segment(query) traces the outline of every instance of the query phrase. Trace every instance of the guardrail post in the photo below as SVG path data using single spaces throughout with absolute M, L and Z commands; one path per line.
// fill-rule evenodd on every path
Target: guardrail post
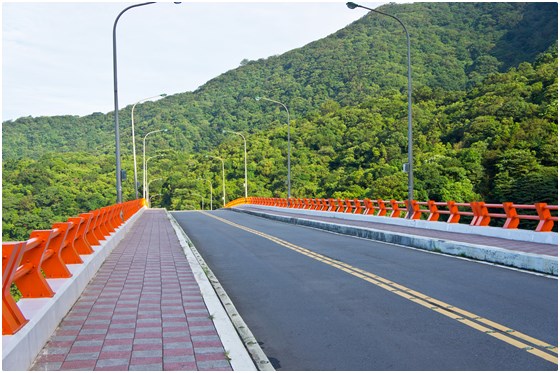
M 377 215 L 378 216 L 386 216 L 387 212 L 387 210 L 386 208 L 385 203 L 382 199 L 378 199 L 377 202 L 379 207 L 379 211 Z
M 98 241 L 100 241 L 104 240 L 106 236 L 102 230 L 103 217 L 104 213 L 101 209 L 98 209 L 93 211 L 95 215 L 96 219 L 95 220 L 95 225 L 93 231 L 94 234 Z
M 354 198 L 354 203 L 355 207 L 354 214 L 362 214 L 362 206 L 360 200 L 356 198 L 355 200 Z
M 295 198 L 289 198 L 289 206 L 285 206 L 291 208 L 296 208 L 295 203 Z
M 422 213 L 420 210 L 420 206 L 416 200 L 413 200 L 412 202 L 412 206 L 413 214 L 411 217 L 412 220 L 419 220 L 422 214 Z M 404 202 L 407 209 L 408 211 L 408 200 L 405 200 Z M 400 213 L 399 216 L 400 218 Z
M 16 271 L 22 258 L 26 242 L 7 242 L 2 244 L 2 335 L 10 335 L 15 333 L 25 325 L 28 321 L 24 316 L 13 298 L 10 291 Z
M 66 238 L 62 241 L 60 250 L 61 254 L 60 256 L 64 264 L 79 264 L 84 263 L 74 248 L 73 243 L 74 243 L 74 239 L 83 219 L 81 218 L 69 218 L 67 223 L 54 223 L 53 228 L 63 229 L 67 230 Z
M 491 219 L 489 215 L 488 210 L 484 202 L 471 202 L 470 205 L 474 216 L 470 224 L 470 225 L 475 226 L 487 226 Z
M 22 266 L 22 275 L 14 278 L 16 284 L 23 297 L 35 298 L 44 297 L 53 297 L 54 293 L 47 282 L 41 272 L 44 255 L 49 246 L 53 234 L 53 230 L 36 230 L 31 233 L 24 250 L 21 262 L 16 265 Z
M 478 202 L 471 202 L 470 205 L 473 214 L 473 218 L 470 223 L 471 226 L 475 226 L 478 225 L 479 218 L 481 215 L 479 209 Z
M 346 207 L 344 210 L 345 213 L 351 213 L 353 208 L 352 204 L 352 200 L 348 199 L 345 199 L 345 203 Z
M 91 221 L 94 215 L 89 213 L 85 213 L 78 216 L 83 219 L 83 221 L 78 231 L 74 240 L 74 247 L 77 252 L 82 255 L 86 255 L 94 253 L 90 243 L 88 242 L 87 235 L 90 228 Z
M 540 232 L 547 232 L 551 231 L 554 225 L 554 221 L 551 216 L 550 209 L 548 208 L 546 203 L 536 203 L 535 205 L 539 218 L 539 223 L 535 231 Z
M 338 198 L 337 200 L 338 204 L 338 207 L 337 212 L 343 212 L 345 211 L 344 202 L 342 199 Z
M 430 214 L 427 220 L 430 221 L 438 221 L 439 219 L 440 214 L 437 206 L 435 202 L 436 201 L 430 200 L 428 202 L 428 206 L 430 213 Z
M 316 198 L 315 201 L 315 208 L 313 209 L 318 210 L 320 211 L 322 208 L 321 198 L 320 200 L 320 198 Z
M 447 221 L 447 223 L 459 223 L 460 217 L 460 213 L 458 207 L 455 202 L 456 201 L 448 201 L 447 204 L 450 215 Z
M 53 234 L 47 250 L 52 252 L 44 256 L 41 268 L 47 278 L 67 278 L 72 277 L 72 275 L 66 266 L 62 258 L 62 252 L 65 246 L 65 243 L 68 231 L 70 228 L 71 223 L 56 223 L 56 228 L 52 230 Z
M 333 198 L 329 198 L 328 201 L 329 201 L 328 204 L 329 202 L 329 207 L 328 211 L 336 211 L 336 206 L 335 202 Z
M 97 237 L 95 233 L 96 224 L 97 224 L 98 215 L 93 212 L 89 212 L 91 213 L 83 213 L 78 216 L 83 217 L 90 220 L 90 223 L 87 229 L 86 234 L 86 239 L 89 244 L 93 246 L 94 245 L 100 245 L 99 239 Z
M 503 205 L 504 211 L 506 215 L 507 218 L 503 228 L 510 229 L 515 229 L 518 227 L 520 220 L 517 213 L 516 208 L 515 208 L 513 203 L 511 202 L 504 202 Z
M 479 221 L 477 225 L 482 226 L 488 226 L 491 220 L 488 209 L 485 203 L 486 202 L 480 202 L 478 203 L 480 215 Z
M 395 200 L 390 200 L 391 207 L 393 211 L 392 212 L 390 216 L 392 218 L 400 218 L 401 212 L 398 206 L 398 202 Z
M 375 209 L 371 200 L 367 198 L 364 198 L 363 203 L 364 201 L 364 214 L 367 215 L 373 215 L 375 211 Z

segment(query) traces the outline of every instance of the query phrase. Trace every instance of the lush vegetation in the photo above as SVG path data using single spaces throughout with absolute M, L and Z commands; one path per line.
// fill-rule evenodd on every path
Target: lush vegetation
M 208 154 L 225 158 L 227 200 L 243 196 L 243 145 L 240 137 L 221 133 L 224 128 L 243 132 L 248 138 L 249 195 L 286 196 L 286 113 L 282 107 L 253 97 L 263 96 L 284 102 L 290 108 L 292 148 L 292 196 L 318 197 L 406 198 L 407 175 L 401 171 L 407 157 L 406 53 L 404 35 L 398 24 L 373 13 L 328 37 L 282 55 L 256 61 L 242 61 L 241 66 L 218 77 L 196 90 L 136 106 L 136 139 L 155 129 L 168 128 L 169 132 L 150 136 L 147 151 L 150 157 L 161 151 L 163 156 L 149 160 L 152 204 L 172 209 L 198 208 L 202 194 L 208 203 L 210 179 L 213 186 L 214 206 L 221 206 L 222 185 L 221 162 L 204 156 Z M 557 204 L 558 104 L 557 69 L 557 3 L 420 3 L 383 6 L 383 11 L 399 16 L 409 29 L 412 44 L 415 199 L 532 203 L 539 201 Z M 97 113 L 84 117 L 29 117 L 3 123 L 3 240 L 25 238 L 30 229 L 43 228 L 70 215 L 109 204 L 115 201 L 112 114 Z M 133 178 L 128 106 L 120 112 L 123 165 L 129 177 L 124 183 L 125 199 L 133 198 Z M 141 140 L 136 147 L 141 153 Z

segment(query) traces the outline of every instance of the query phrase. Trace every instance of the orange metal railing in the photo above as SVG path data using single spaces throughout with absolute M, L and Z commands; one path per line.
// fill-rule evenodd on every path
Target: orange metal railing
M 511 229 L 516 229 L 522 220 L 538 221 L 536 232 L 550 232 L 558 221 L 557 213 L 558 205 L 549 205 L 545 203 L 536 203 L 532 205 L 505 202 L 501 204 L 489 204 L 482 202 L 459 203 L 454 201 L 440 202 L 433 201 L 421 202 L 413 200 L 412 205 L 413 214 L 412 219 L 424 219 L 430 221 L 439 221 L 444 215 L 448 215 L 446 223 L 459 223 L 461 218 L 468 219 L 471 226 L 488 226 L 493 219 L 504 219 L 502 228 Z M 380 199 L 372 200 L 366 198 L 362 200 L 356 199 L 290 198 L 290 208 L 381 216 L 385 216 L 393 218 L 401 218 L 406 216 L 408 201 L 384 200 Z M 245 203 L 288 208 L 287 198 L 250 197 L 237 199 L 228 203 L 225 207 L 231 207 Z M 518 209 L 527 213 L 519 214 Z
M 2 243 L 2 329 L 3 335 L 15 334 L 19 330 L 28 322 L 17 305 L 10 291 L 11 286 L 14 282 L 24 298 L 54 297 L 54 293 L 45 278 L 68 278 L 72 276 L 66 264 L 83 264 L 80 255 L 88 255 L 94 253 L 92 246 L 97 245 L 137 212 L 145 205 L 143 199 L 139 199 L 101 208 L 78 216 L 69 218 L 67 222 L 53 224 L 52 229 L 33 231 L 27 241 Z

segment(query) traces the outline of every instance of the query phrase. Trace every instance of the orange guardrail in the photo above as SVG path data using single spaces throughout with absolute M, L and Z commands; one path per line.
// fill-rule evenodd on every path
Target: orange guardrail
M 446 223 L 459 223 L 462 218 L 469 219 L 469 224 L 473 226 L 488 226 L 493 219 L 504 219 L 502 228 L 511 229 L 516 229 L 522 220 L 537 221 L 536 232 L 551 232 L 558 220 L 558 206 L 545 203 L 525 204 L 515 204 L 511 202 L 506 202 L 499 204 L 492 204 L 481 202 L 460 203 L 455 201 L 439 202 L 433 201 L 421 202 L 413 200 L 412 205 L 413 214 L 411 219 L 418 220 L 423 218 L 429 221 L 439 221 L 444 215 L 448 215 Z M 380 199 L 374 200 L 366 198 L 362 200 L 357 199 L 309 198 L 290 198 L 290 208 L 337 212 L 368 215 L 383 216 L 394 218 L 405 218 L 408 208 L 408 200 L 401 201 Z M 255 204 L 279 207 L 288 207 L 287 198 L 249 197 L 247 199 L 240 198 L 230 202 L 224 207 L 231 207 L 242 204 Z M 524 211 L 523 215 L 517 212 Z
M 14 282 L 24 298 L 54 297 L 54 293 L 45 278 L 68 278 L 72 276 L 66 264 L 83 264 L 80 255 L 88 255 L 94 253 L 92 246 L 97 245 L 137 212 L 144 206 L 143 198 L 110 206 L 69 218 L 67 222 L 53 224 L 52 229 L 32 231 L 28 240 L 17 242 L 2 242 L 2 335 L 14 334 L 28 322 L 17 305 L 10 291 L 11 286 Z

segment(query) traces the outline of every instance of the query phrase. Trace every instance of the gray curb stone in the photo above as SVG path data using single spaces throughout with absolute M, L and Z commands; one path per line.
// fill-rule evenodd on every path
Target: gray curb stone
M 368 228 L 325 222 L 302 218 L 281 216 L 269 213 L 245 210 L 233 207 L 232 211 L 243 213 L 292 224 L 310 227 L 336 233 L 406 246 L 434 252 L 438 252 L 482 261 L 541 273 L 549 275 L 558 276 L 558 258 L 553 256 L 533 254 L 507 250 L 495 247 L 417 236 L 400 233 L 389 232 Z

